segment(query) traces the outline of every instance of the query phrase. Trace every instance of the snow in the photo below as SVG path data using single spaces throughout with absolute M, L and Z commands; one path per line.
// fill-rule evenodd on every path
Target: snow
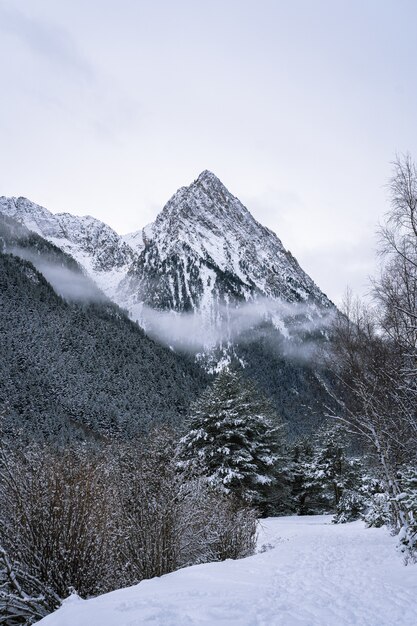
M 242 203 L 232 195 L 215 175 L 206 170 L 188 187 L 181 187 L 170 199 L 156 219 L 151 236 L 158 250 L 159 258 L 163 261 L 176 254 L 180 254 L 181 248 L 186 245 L 187 253 L 200 261 L 200 273 L 205 261 L 225 272 L 231 273 L 241 281 L 242 289 L 247 288 L 249 294 L 253 285 L 264 295 L 274 298 L 281 296 L 284 289 L 290 300 L 294 298 L 294 293 L 306 301 L 311 294 L 314 302 L 326 306 L 330 304 L 314 283 L 288 255 L 279 239 L 274 233 L 257 222 Z
M 144 249 L 143 229 L 136 231 L 122 236 L 123 241 L 134 250 L 139 253 Z
M 0 201 L 0 212 L 21 222 L 29 229 L 45 238 L 71 256 L 78 262 L 88 275 L 108 297 L 116 301 L 117 291 L 118 286 L 127 273 L 136 257 L 133 249 L 116 232 L 103 222 L 91 216 L 75 216 L 68 213 L 59 213 L 53 214 L 46 209 L 24 198 L 8 198 L 1 196 Z
M 400 626 L 417 624 L 417 566 L 404 566 L 395 548 L 396 538 L 390 536 L 386 529 L 366 529 L 362 522 L 333 526 L 330 516 L 274 517 L 262 521 L 257 554 L 246 559 L 194 566 L 86 601 L 71 597 L 58 611 L 39 622 L 42 626 L 136 626 L 147 624 L 158 626 L 345 626 Z
M 233 325 L 238 311 L 229 293 L 235 293 L 246 302 L 256 304 L 258 296 L 275 303 L 286 301 L 299 303 L 300 299 L 306 303 L 306 312 L 320 323 L 322 311 L 331 308 L 331 304 L 285 249 L 277 236 L 257 222 L 243 204 L 231 194 L 215 175 L 206 170 L 190 186 L 180 188 L 167 203 L 154 222 L 135 232 L 120 236 L 110 227 L 92 216 L 75 216 L 68 213 L 53 213 L 27 199 L 0 197 L 0 211 L 16 219 L 72 256 L 106 296 L 128 311 L 131 317 L 149 331 L 150 323 L 145 319 L 143 305 L 148 306 L 149 300 L 162 302 L 178 312 L 185 310 L 184 296 L 196 316 L 193 323 L 203 341 L 197 341 L 197 348 L 208 355 L 216 348 L 229 346 L 233 339 Z M 272 318 L 274 326 L 285 339 L 291 340 L 291 326 L 280 312 L 259 312 L 255 323 Z M 217 361 L 212 368 L 220 371 L 222 363 Z M 166 276 L 170 294 L 164 293 Z M 153 315 L 154 320 L 166 322 L 163 317 Z M 180 345 L 182 337 L 173 337 Z M 170 336 L 168 344 L 176 345 Z

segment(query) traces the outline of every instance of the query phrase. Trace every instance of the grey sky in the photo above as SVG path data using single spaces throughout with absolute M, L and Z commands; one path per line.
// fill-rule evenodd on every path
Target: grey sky
M 385 185 L 395 153 L 409 151 L 417 158 L 417 67 L 415 48 L 416 0 L 192 0 L 30 0 L 0 1 L 0 73 L 2 93 L 0 100 L 0 195 L 23 195 L 55 212 L 62 211 L 97 216 L 121 233 L 136 230 L 151 221 L 176 189 L 191 182 L 204 169 L 211 169 L 260 221 L 274 230 L 323 290 L 338 302 L 347 284 L 363 294 L 374 267 L 375 226 L 387 208 Z

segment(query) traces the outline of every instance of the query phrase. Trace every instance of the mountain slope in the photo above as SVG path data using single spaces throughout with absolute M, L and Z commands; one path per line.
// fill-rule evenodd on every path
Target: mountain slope
M 77 260 L 87 273 L 108 296 L 112 298 L 120 281 L 126 274 L 136 255 L 129 245 L 112 229 L 101 221 L 90 216 L 78 217 L 67 213 L 53 214 L 46 209 L 24 198 L 9 198 L 2 196 L 0 200 L 0 213 L 12 218 L 23 224 L 30 230 L 38 234 L 57 246 Z
M 278 410 L 294 432 L 310 431 L 321 418 L 324 407 L 332 403 L 327 390 L 332 378 L 313 358 L 316 345 L 327 341 L 327 326 L 335 310 L 334 306 L 303 270 L 274 233 L 257 222 L 239 200 L 231 194 L 214 174 L 205 170 L 191 185 L 179 189 L 168 202 L 154 222 L 140 231 L 121 237 L 104 224 L 90 217 L 74 217 L 67 214 L 56 215 L 22 198 L 0 198 L 0 212 L 13 216 L 73 256 L 84 270 L 111 299 L 129 312 L 149 336 L 181 353 L 192 354 L 208 371 L 216 371 L 228 363 L 235 362 L 273 399 Z
M 33 263 L 47 264 L 48 269 L 58 268 L 61 273 L 53 273 L 58 289 L 63 269 L 71 274 L 71 281 L 86 280 L 76 262 L 56 247 L 12 220 L 0 216 L 0 409 L 6 408 L 6 428 L 20 428 L 23 437 L 43 436 L 64 439 L 89 433 L 94 436 L 111 434 L 125 437 L 146 430 L 153 424 L 161 421 L 179 423 L 189 404 L 205 385 L 206 379 L 196 365 L 154 342 L 115 305 L 108 300 L 93 286 L 93 291 L 61 298 Z M 23 250 L 25 258 L 15 255 Z M 29 253 L 33 261 L 26 260 Z

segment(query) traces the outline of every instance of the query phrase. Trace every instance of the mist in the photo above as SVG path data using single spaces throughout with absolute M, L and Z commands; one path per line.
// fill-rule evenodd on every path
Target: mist
M 317 350 L 317 344 L 323 340 L 334 318 L 335 309 L 323 309 L 302 303 L 292 303 L 264 298 L 253 301 L 231 306 L 219 305 L 215 309 L 181 313 L 170 311 L 159 311 L 142 304 L 137 312 L 139 323 L 152 338 L 176 350 L 185 351 L 195 354 L 216 348 L 226 347 L 233 343 L 248 343 L 261 336 L 268 337 L 272 347 L 285 357 L 310 361 Z
M 93 281 L 79 271 L 73 270 L 58 263 L 52 261 L 41 255 L 38 255 L 25 248 L 16 247 L 11 250 L 11 253 L 19 257 L 32 263 L 50 284 L 58 295 L 69 301 L 96 302 L 105 300 L 105 296 L 93 282 Z

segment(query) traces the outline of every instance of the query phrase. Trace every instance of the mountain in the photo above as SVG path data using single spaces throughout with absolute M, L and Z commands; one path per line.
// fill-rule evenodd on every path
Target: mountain
M 89 216 L 80 217 L 65 213 L 53 214 L 46 209 L 24 198 L 9 198 L 2 196 L 0 200 L 0 213 L 12 218 L 23 224 L 30 230 L 38 234 L 70 255 L 83 267 L 86 272 L 108 296 L 114 299 L 114 293 L 120 281 L 126 274 L 135 258 L 135 254 L 130 246 L 112 229 L 101 221 Z
M 39 437 L 64 441 L 76 437 L 128 436 L 148 430 L 153 423 L 164 422 L 178 424 L 187 411 L 189 404 L 203 389 L 207 380 L 200 368 L 187 359 L 154 342 L 113 303 L 108 299 L 84 273 L 76 261 L 57 247 L 10 218 L 0 215 L 0 414 L 4 408 L 3 427 L 13 432 L 18 429 L 23 440 Z
M 327 307 L 332 305 L 273 232 L 258 223 L 238 199 L 232 195 L 215 175 L 205 170 L 190 186 L 180 188 L 167 203 L 153 224 L 138 233 L 138 257 L 133 264 L 124 283 L 128 291 L 136 294 L 136 299 L 153 307 L 181 311 L 194 311 L 207 309 L 212 316 L 218 302 L 227 303 L 232 299 L 246 301 L 257 296 L 283 300 L 287 302 L 307 302 L 314 306 Z M 129 235 L 129 242 L 134 241 L 134 235 Z
M 0 212 L 15 219 L 72 256 L 109 297 L 133 310 L 138 305 L 147 305 L 153 308 L 165 310 L 204 312 L 214 322 L 220 306 L 264 297 L 292 303 L 307 303 L 314 310 L 332 307 L 331 303 L 304 271 L 274 233 L 257 222 L 239 200 L 231 194 L 216 176 L 205 170 L 190 186 L 180 188 L 168 202 L 152 224 L 137 232 L 122 237 L 104 223 L 90 216 L 79 217 L 66 213 L 53 214 L 46 209 L 24 198 L 12 198 L 0 197 Z
M 127 311 L 152 338 L 172 348 L 178 353 L 191 353 L 206 370 L 216 371 L 231 361 L 243 369 L 274 401 L 278 410 L 294 432 L 311 428 L 322 417 L 324 405 L 332 404 L 328 392 L 332 377 L 313 357 L 316 347 L 327 340 L 327 325 L 336 309 L 272 231 L 258 223 L 238 199 L 232 195 L 213 173 L 205 170 L 191 185 L 179 189 L 166 204 L 154 222 L 139 231 L 123 236 L 93 217 L 75 217 L 66 213 L 55 215 L 23 198 L 0 198 L 0 212 L 14 218 L 72 256 L 105 294 Z
M 153 224 L 130 236 L 128 242 L 136 242 L 137 256 L 117 291 L 117 297 L 151 336 L 179 350 L 192 351 L 206 368 L 214 372 L 227 363 L 243 366 L 246 375 L 255 380 L 259 387 L 272 398 L 279 412 L 287 422 L 292 433 L 310 430 L 322 419 L 324 405 L 333 405 L 328 390 L 332 385 L 332 376 L 314 357 L 318 347 L 326 342 L 329 322 L 336 308 L 300 266 L 296 260 L 272 231 L 258 223 L 239 199 L 232 195 L 213 173 L 205 170 L 190 186 L 180 188 L 167 203 Z

